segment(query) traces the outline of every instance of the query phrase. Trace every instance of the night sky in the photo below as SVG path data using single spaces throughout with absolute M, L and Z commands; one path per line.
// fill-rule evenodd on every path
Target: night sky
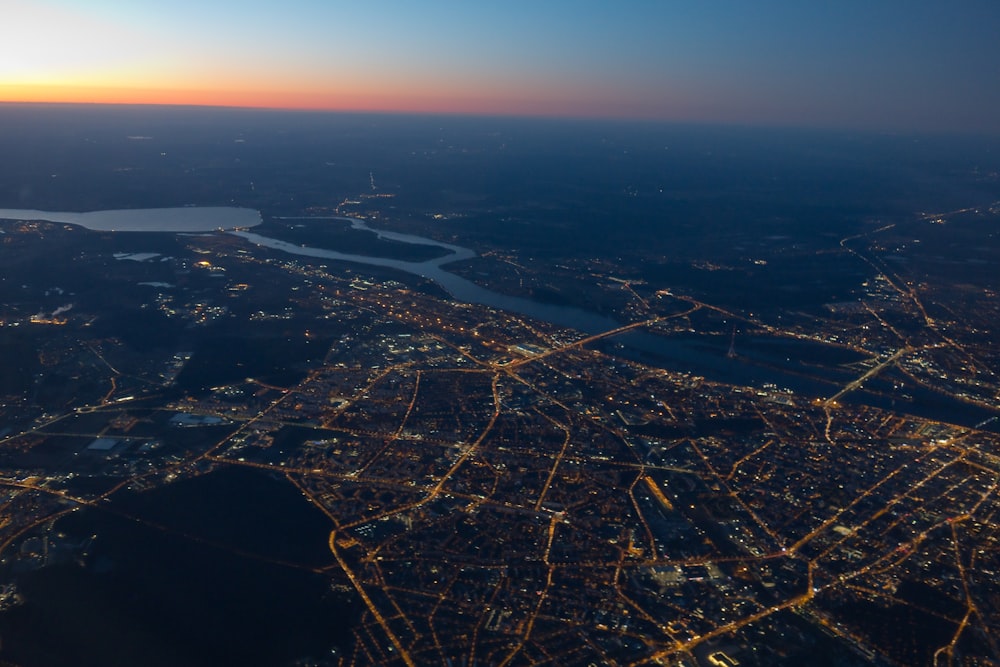
M 881 131 L 968 131 L 1000 134 L 1000 3 L 996 0 L 702 0 L 507 0 L 503 2 L 444 0 L 49 0 L 0 0 L 0 100 L 197 104 L 350 110 L 441 112 L 627 118 L 757 125 L 866 128 Z

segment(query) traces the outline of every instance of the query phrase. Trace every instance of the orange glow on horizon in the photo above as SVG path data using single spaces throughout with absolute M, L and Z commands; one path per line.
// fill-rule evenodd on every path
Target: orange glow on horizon
M 320 98 L 315 95 L 299 93 L 271 93 L 218 89 L 188 89 L 142 88 L 107 86 L 70 86 L 54 84 L 0 85 L 0 101 L 28 103 L 69 103 L 216 106 L 303 109 L 337 108 L 352 109 L 361 109 L 370 101 L 358 95 L 326 96 Z
M 561 95 L 541 96 L 494 89 L 491 94 L 455 93 L 443 86 L 418 88 L 412 85 L 394 95 L 374 90 L 313 91 L 297 90 L 248 90 L 219 88 L 178 88 L 101 85 L 31 84 L 0 84 L 0 103 L 35 103 L 202 106 L 328 111 L 354 111 L 558 116 L 651 118 L 655 116 L 640 109 L 623 109 L 605 96 L 603 100 L 587 100 L 577 91 L 561 91 Z

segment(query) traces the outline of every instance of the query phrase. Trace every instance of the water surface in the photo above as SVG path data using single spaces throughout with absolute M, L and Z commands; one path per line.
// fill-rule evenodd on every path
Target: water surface
M 93 231 L 128 232 L 205 232 L 253 227 L 261 223 L 261 214 L 253 209 L 233 207 L 190 207 L 106 210 L 84 212 L 64 212 L 29 209 L 0 209 L 0 219 L 35 220 L 78 225 Z

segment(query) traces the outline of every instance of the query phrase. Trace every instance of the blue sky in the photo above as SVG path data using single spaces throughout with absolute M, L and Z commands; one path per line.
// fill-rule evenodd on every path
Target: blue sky
M 286 1 L 7 0 L 0 32 L 0 99 L 209 103 L 261 106 L 629 117 L 726 123 L 1000 132 L 1000 2 L 983 0 L 757 1 L 712 0 L 682 2 L 668 0 L 459 2 L 450 0 Z

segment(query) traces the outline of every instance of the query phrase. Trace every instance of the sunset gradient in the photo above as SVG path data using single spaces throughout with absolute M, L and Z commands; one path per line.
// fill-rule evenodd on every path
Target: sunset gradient
M 245 1 L 57 0 L 0 0 L 0 101 L 179 104 L 287 108 L 633 118 L 707 122 L 1000 132 L 1000 3 L 984 0 L 943 3 L 924 0 L 828 3 L 720 0 L 709 2 L 556 0 L 480 3 L 439 0 L 373 0 L 365 3 L 330 0 Z

